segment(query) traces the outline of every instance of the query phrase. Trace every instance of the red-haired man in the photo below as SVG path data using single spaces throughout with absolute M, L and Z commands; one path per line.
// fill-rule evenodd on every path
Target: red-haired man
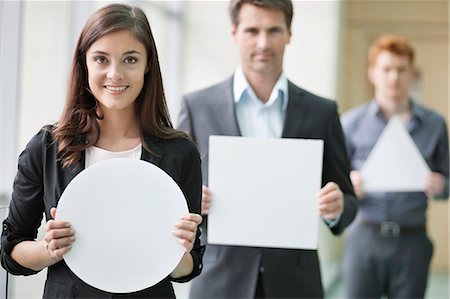
M 408 41 L 400 36 L 384 35 L 375 41 L 370 48 L 368 77 L 374 87 L 375 93 L 373 100 L 344 114 L 341 119 L 346 139 L 346 143 L 352 170 L 350 175 L 355 192 L 360 202 L 357 219 L 349 232 L 344 257 L 343 276 L 348 298 L 379 298 L 383 295 L 393 298 L 423 298 L 425 293 L 429 265 L 433 251 L 433 247 L 425 231 L 427 202 L 429 198 L 439 198 L 444 199 L 448 198 L 449 156 L 447 127 L 444 119 L 436 113 L 413 101 L 408 93 L 415 73 L 414 64 L 414 50 Z M 394 114 L 400 117 L 431 170 L 424 192 L 364 192 L 364 179 L 359 171 L 387 123 Z

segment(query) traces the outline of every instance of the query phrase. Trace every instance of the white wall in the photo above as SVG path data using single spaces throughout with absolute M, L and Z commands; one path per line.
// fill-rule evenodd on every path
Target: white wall
M 184 22 L 184 37 L 183 44 L 184 58 L 181 66 L 182 78 L 183 83 L 181 87 L 183 92 L 193 91 L 221 81 L 232 74 L 236 67 L 238 62 L 238 51 L 233 42 L 231 36 L 231 22 L 228 15 L 228 1 L 192 1 L 187 4 Z
M 294 18 L 292 26 L 292 37 L 290 46 L 287 49 L 284 68 L 287 75 L 290 79 L 304 88 L 319 95 L 332 99 L 336 99 L 337 95 L 337 85 L 339 45 L 340 15 L 340 1 L 294 1 Z
M 9 198 L 12 187 L 12 183 L 16 166 L 16 144 L 17 140 L 16 136 L 17 124 L 16 118 L 17 114 L 19 86 L 18 80 L 19 74 L 20 54 L 20 38 L 21 4 L 18 2 L 0 2 L 0 166 L 0 193 Z
M 20 100 L 18 119 L 19 139 L 18 150 L 23 149 L 28 141 L 43 125 L 57 121 L 61 112 L 65 98 L 67 75 L 67 70 L 71 57 L 69 50 L 69 36 L 68 32 L 70 17 L 70 2 L 24 2 L 23 8 L 22 55 L 20 74 Z

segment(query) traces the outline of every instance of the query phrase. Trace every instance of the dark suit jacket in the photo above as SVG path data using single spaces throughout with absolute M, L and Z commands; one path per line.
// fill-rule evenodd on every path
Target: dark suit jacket
M 11 259 L 10 254 L 15 245 L 23 241 L 36 239 L 38 228 L 41 223 L 44 212 L 47 220 L 51 219 L 50 209 L 56 206 L 63 191 L 70 181 L 80 172 L 84 169 L 84 151 L 80 161 L 80 166 L 62 169 L 56 157 L 57 146 L 51 136 L 51 127 L 47 127 L 34 136 L 20 156 L 17 174 L 15 180 L 8 218 L 3 223 L 3 230 L 1 240 L 1 258 L 2 266 L 9 272 L 16 275 L 31 275 L 38 272 L 24 267 Z M 143 148 L 141 159 L 156 165 L 169 174 L 180 187 L 184 194 L 190 211 L 194 213 L 200 213 L 201 195 L 201 175 L 199 154 L 194 144 L 187 139 L 157 140 L 147 136 L 144 141 L 153 152 L 153 155 Z M 115 295 L 98 290 L 88 285 L 75 276 L 63 260 L 49 267 L 43 298 L 107 298 L 124 296 L 128 298 L 167 298 L 174 297 L 172 286 L 168 277 L 155 286 L 132 294 Z M 188 276 L 175 281 L 187 281 L 200 274 L 203 251 L 198 234 L 192 253 L 194 261 L 194 271 Z M 127 250 L 128 244 L 124 244 L 124 254 L 131 253 Z
M 204 267 L 202 275 L 192 281 L 191 298 L 253 298 L 257 277 L 260 267 L 264 267 L 264 287 L 266 296 L 280 298 L 297 297 L 323 297 L 318 257 L 316 250 L 301 250 L 210 245 L 208 243 L 204 258 Z M 322 184 L 332 181 L 338 184 L 344 193 L 345 206 L 339 222 L 330 230 L 335 234 L 342 232 L 351 222 L 356 214 L 357 204 L 349 177 L 349 164 L 346 154 L 344 139 L 335 103 L 312 94 L 289 82 L 288 87 L 289 97 L 282 137 L 293 138 L 324 139 L 323 173 Z M 210 135 L 222 135 L 239 136 L 240 133 L 236 118 L 232 90 L 233 79 L 230 78 L 219 84 L 187 95 L 183 98 L 179 121 L 179 128 L 189 133 L 197 143 L 202 160 L 202 168 L 203 184 L 208 185 L 208 141 Z

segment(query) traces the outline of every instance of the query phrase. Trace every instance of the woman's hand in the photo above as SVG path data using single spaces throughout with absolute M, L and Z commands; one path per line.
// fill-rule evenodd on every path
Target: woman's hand
M 171 278 L 178 278 L 189 275 L 193 270 L 194 264 L 193 259 L 190 253 L 193 248 L 195 242 L 198 224 L 199 226 L 202 221 L 202 217 L 197 214 L 191 213 L 181 217 L 180 221 L 175 225 L 175 229 L 172 233 L 177 239 L 179 243 L 183 245 L 185 249 L 185 253 L 182 258 L 180 262 L 171 274 Z
M 197 230 L 198 225 L 202 222 L 202 217 L 197 214 L 191 213 L 181 217 L 180 221 L 175 225 L 175 229 L 172 233 L 177 239 L 180 244 L 184 246 L 186 253 L 189 253 L 193 248 L 195 241 Z
M 45 228 L 46 234 L 45 232 L 44 242 L 47 252 L 49 256 L 53 261 L 58 262 L 63 259 L 63 255 L 68 252 L 71 248 L 71 244 L 75 241 L 75 233 L 71 226 L 70 222 L 64 221 L 57 221 L 52 219 L 47 222 Z M 53 219 L 56 215 L 56 208 L 52 208 L 50 212 Z

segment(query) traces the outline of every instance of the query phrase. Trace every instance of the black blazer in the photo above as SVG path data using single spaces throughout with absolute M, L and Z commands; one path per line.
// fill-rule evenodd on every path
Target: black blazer
M 193 280 L 191 287 L 191 298 L 253 298 L 257 275 L 261 266 L 264 267 L 264 288 L 266 297 L 283 298 L 314 298 L 323 296 L 318 256 L 316 250 L 302 250 L 213 245 L 207 244 L 202 275 Z M 283 138 L 323 139 L 324 143 L 323 172 L 322 185 L 332 181 L 339 185 L 344 194 L 344 211 L 337 225 L 330 228 L 335 235 L 341 233 L 354 219 L 357 209 L 357 203 L 349 177 L 350 169 L 345 147 L 344 139 L 335 102 L 321 98 L 304 90 L 289 82 L 288 87 L 288 103 L 282 135 Z M 241 136 L 236 118 L 233 94 L 233 81 L 232 77 L 223 82 L 205 89 L 187 95 L 183 98 L 179 120 L 179 128 L 190 134 L 197 143 L 202 160 L 203 184 L 208 185 L 208 165 L 209 135 Z
M 31 275 L 38 272 L 21 266 L 11 258 L 10 254 L 15 245 L 26 240 L 35 240 L 44 213 L 47 221 L 51 219 L 50 209 L 56 206 L 63 191 L 70 181 L 80 172 L 84 169 L 84 151 L 78 165 L 63 169 L 56 156 L 57 146 L 51 135 L 52 127 L 46 127 L 33 137 L 19 157 L 18 171 L 15 179 L 8 218 L 3 222 L 3 230 L 1 238 L 1 262 L 3 267 L 12 274 L 19 275 Z M 201 175 L 199 154 L 194 144 L 187 139 L 183 138 L 167 140 L 158 140 L 146 135 L 144 141 L 153 153 L 149 153 L 143 147 L 141 159 L 156 165 L 169 174 L 180 187 L 186 199 L 190 212 L 201 214 Z M 98 290 L 88 285 L 75 276 L 63 260 L 49 267 L 43 298 L 110 298 L 114 297 L 139 298 L 166 298 L 175 297 L 169 276 L 155 286 L 132 294 L 112 294 Z M 181 282 L 188 281 L 200 273 L 202 266 L 203 247 L 200 246 L 199 231 L 191 254 L 194 261 L 194 270 L 189 276 L 174 280 Z M 125 253 L 127 244 L 123 244 Z

